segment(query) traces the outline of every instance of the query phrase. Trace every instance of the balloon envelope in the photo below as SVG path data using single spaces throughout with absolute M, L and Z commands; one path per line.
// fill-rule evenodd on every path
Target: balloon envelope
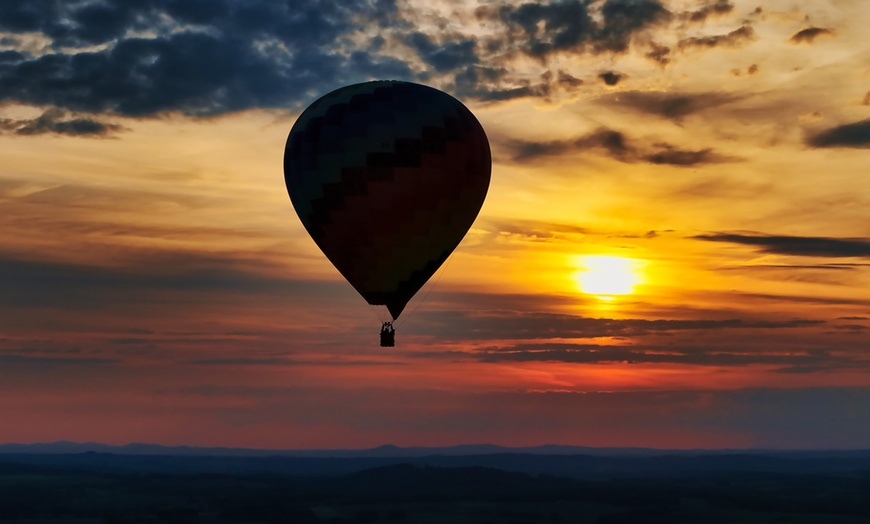
M 375 81 L 343 87 L 318 99 L 299 116 L 288 137 L 284 158 L 285 183 L 292 202 L 306 230 L 336 268 L 371 305 L 385 305 L 396 320 L 408 302 L 445 261 L 471 227 L 485 199 L 491 176 L 491 155 L 487 138 L 479 122 L 465 106 L 448 94 L 423 85 L 393 81 Z

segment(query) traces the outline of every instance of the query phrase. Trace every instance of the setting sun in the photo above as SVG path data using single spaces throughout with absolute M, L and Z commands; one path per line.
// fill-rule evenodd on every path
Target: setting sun
M 635 287 L 641 280 L 638 271 L 638 261 L 633 259 L 615 256 L 593 255 L 579 257 L 579 270 L 574 276 L 582 292 L 595 295 L 623 295 L 632 293 Z

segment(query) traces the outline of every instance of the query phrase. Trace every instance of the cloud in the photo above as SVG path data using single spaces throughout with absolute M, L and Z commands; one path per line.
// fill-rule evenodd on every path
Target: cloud
M 807 143 L 812 146 L 820 148 L 833 147 L 843 147 L 866 148 L 870 147 L 870 119 L 857 122 L 837 126 L 811 136 L 807 139 Z
M 757 64 L 753 64 L 746 68 L 745 74 L 751 76 L 757 74 L 759 71 L 759 67 Z M 731 70 L 731 74 L 738 77 L 744 74 L 743 70 L 740 68 L 735 68 Z
M 734 243 L 756 247 L 762 252 L 766 253 L 796 256 L 826 257 L 870 257 L 870 239 L 854 238 L 811 237 L 767 235 L 759 233 L 746 234 L 742 233 L 716 233 L 712 234 L 700 235 L 692 237 L 703 241 Z
M 670 47 L 651 42 L 650 45 L 652 49 L 643 56 L 658 63 L 663 66 L 667 65 L 670 61 Z
M 511 82 L 507 69 L 503 67 L 497 68 L 482 66 L 478 64 L 471 66 L 456 74 L 454 88 L 457 94 L 464 97 L 473 98 L 485 101 L 499 101 L 529 97 L 535 97 L 548 98 L 559 91 L 571 93 L 575 91 L 583 84 L 582 80 L 561 69 L 555 74 L 550 70 L 544 71 L 539 77 L 539 82 L 533 82 L 528 79 L 522 79 Z
M 122 126 L 115 124 L 103 122 L 92 118 L 84 117 L 68 117 L 68 113 L 59 109 L 53 108 L 46 111 L 40 116 L 34 119 L 26 120 L 0 119 L 0 131 L 5 131 L 20 135 L 51 134 L 84 137 L 106 137 L 123 130 Z
M 722 16 L 732 12 L 734 9 L 734 4 L 728 0 L 717 0 L 714 2 L 706 5 L 697 10 L 681 13 L 680 18 L 693 22 L 704 22 L 708 18 L 712 16 Z
M 627 91 L 602 97 L 600 101 L 605 104 L 621 108 L 625 107 L 639 111 L 663 117 L 678 122 L 690 115 L 715 107 L 723 105 L 739 100 L 740 96 L 716 92 L 688 93 L 680 93 L 656 91 Z
M 34 307 L 82 307 L 102 310 L 111 309 L 117 305 L 151 301 L 164 302 L 168 293 L 199 293 L 216 292 L 225 294 L 234 292 L 295 296 L 324 297 L 341 293 L 342 282 L 303 281 L 268 275 L 275 272 L 266 261 L 236 259 L 232 255 L 187 253 L 161 253 L 156 251 L 139 253 L 136 261 L 122 266 L 114 267 L 28 260 L 0 255 L 0 281 L 4 287 L 0 298 L 0 305 L 17 308 Z
M 633 148 L 628 144 L 628 140 L 623 133 L 606 128 L 602 128 L 584 136 L 572 140 L 538 141 L 515 140 L 508 143 L 515 161 L 521 162 L 544 157 L 561 155 L 570 152 L 597 149 L 604 151 L 610 156 L 619 159 L 624 159 L 635 156 Z
M 664 148 L 661 152 L 646 155 L 644 158 L 648 161 L 655 164 L 664 164 L 685 167 L 720 162 L 719 157 L 713 153 L 712 149 L 708 148 L 699 150 L 680 150 L 666 144 Z
M 497 18 L 508 27 L 512 41 L 516 40 L 520 49 L 531 56 L 543 57 L 557 51 L 577 49 L 584 45 L 591 39 L 596 27 L 585 4 L 578 2 L 563 2 L 548 3 L 525 3 L 518 6 L 504 5 L 497 10 Z
M 625 78 L 625 75 L 611 71 L 607 71 L 599 74 L 598 78 L 602 80 L 606 85 L 610 86 L 614 86 L 618 84 L 622 80 Z
M 429 65 L 439 72 L 445 72 L 452 71 L 464 66 L 477 63 L 478 59 L 475 50 L 476 43 L 474 39 L 468 38 L 461 38 L 457 41 L 443 43 L 439 45 L 433 42 L 429 36 L 419 32 L 414 32 L 407 36 L 406 42 L 417 51 L 420 57 Z
M 501 362 L 562 362 L 584 364 L 604 364 L 618 362 L 637 364 L 679 364 L 703 366 L 735 366 L 764 365 L 781 366 L 781 372 L 794 372 L 798 369 L 807 372 L 837 369 L 851 369 L 870 366 L 870 360 L 866 356 L 820 350 L 796 351 L 785 353 L 774 351 L 749 351 L 744 347 L 702 347 L 689 345 L 680 347 L 670 346 L 571 344 L 557 343 L 534 344 L 534 343 L 504 346 L 484 347 L 469 354 L 482 362 L 496 363 Z
M 401 366 L 407 364 L 404 362 L 385 360 L 341 359 L 333 355 L 328 358 L 314 359 L 298 359 L 282 357 L 246 357 L 212 358 L 186 361 L 185 364 L 213 366 L 266 366 L 270 367 L 279 366 L 314 366 L 337 367 L 376 366 Z
M 19 62 L 26 59 L 26 55 L 22 53 L 17 51 L 8 50 L 0 51 L 0 64 L 5 63 L 12 63 Z M 0 39 L 0 45 L 3 45 L 2 39 Z
M 521 237 L 526 241 L 532 242 L 551 241 L 560 241 L 575 242 L 589 233 L 588 229 L 571 224 L 544 221 L 513 219 L 507 220 L 499 220 L 485 219 L 484 225 L 487 229 L 489 234 L 495 237 L 508 235 L 512 237 Z
M 602 6 L 602 13 L 604 22 L 599 31 L 598 40 L 595 45 L 596 49 L 622 52 L 626 50 L 633 34 L 655 25 L 667 21 L 671 18 L 671 14 L 659 1 L 643 0 L 609 0 Z
M 789 264 L 752 264 L 742 266 L 728 267 L 720 268 L 724 270 L 733 270 L 737 271 L 750 270 L 758 270 L 762 271 L 767 270 L 794 269 L 819 270 L 848 271 L 853 271 L 865 267 L 870 267 L 870 264 L 809 264 L 805 265 Z
M 301 109 L 316 97 L 341 85 L 379 78 L 428 81 L 481 100 L 503 100 L 527 96 L 550 97 L 553 88 L 572 89 L 580 80 L 565 72 L 539 83 L 508 76 L 506 68 L 490 66 L 523 54 L 544 60 L 553 53 L 625 53 L 634 36 L 672 17 L 659 0 L 608 0 L 593 2 L 553 0 L 478 7 L 476 16 L 497 29 L 492 37 L 442 31 L 436 34 L 424 28 L 427 16 L 411 5 L 389 0 L 349 0 L 344 2 L 245 0 L 161 0 L 76 2 L 9 0 L 0 4 L 0 31 L 15 49 L 0 51 L 0 101 L 93 114 L 104 114 L 143 118 L 171 112 L 204 117 L 255 108 Z M 95 135 L 113 130 L 97 126 L 98 120 L 83 118 L 61 132 Z M 41 46 L 23 45 L 25 39 L 40 39 Z
M 830 264 L 750 264 L 738 266 L 729 266 L 717 268 L 718 270 L 748 273 L 753 273 L 764 278 L 789 282 L 801 282 L 831 285 L 849 286 L 854 285 L 854 275 L 849 273 L 870 267 L 870 263 L 860 264 L 840 264 L 832 263 Z
M 563 70 L 558 70 L 557 83 L 561 86 L 571 88 L 579 86 L 583 84 L 583 80 L 575 77 Z M 870 96 L 870 92 L 868 92 L 868 96 Z
M 313 0 L 299 0 L 291 4 L 257 0 L 238 2 L 231 0 L 197 1 L 175 0 L 131 2 L 110 0 L 100 3 L 26 2 L 11 0 L 0 5 L 0 31 L 40 33 L 49 39 L 49 45 L 38 55 L 4 57 L 0 62 L 0 100 L 40 106 L 53 106 L 78 112 L 114 114 L 139 117 L 174 111 L 190 115 L 210 115 L 258 107 L 298 107 L 316 95 L 342 84 L 377 77 L 410 78 L 411 67 L 395 58 L 363 52 L 348 39 L 358 32 L 387 22 L 397 11 L 393 0 L 356 0 L 326 4 Z
M 0 354 L 0 362 L 5 366 L 13 366 L 18 365 L 33 366 L 41 368 L 72 366 L 109 365 L 121 363 L 120 360 L 112 358 L 72 357 L 53 357 L 35 356 L 12 354 Z
M 313 0 L 298 0 L 291 5 L 259 0 L 240 2 L 232 0 L 145 0 L 133 2 L 122 0 L 105 0 L 101 2 L 56 2 L 49 0 L 6 0 L 0 10 L 0 28 L 15 33 L 42 33 L 51 39 L 53 48 L 91 46 L 121 39 L 131 32 L 153 32 L 159 35 L 192 29 L 215 32 L 230 28 L 246 36 L 278 35 L 290 31 L 297 33 L 292 38 L 316 44 L 330 43 L 336 35 L 348 31 L 359 18 L 388 23 L 388 16 L 396 13 L 395 0 L 351 0 L 337 4 L 326 4 Z
M 670 144 L 661 142 L 650 145 L 639 145 L 636 140 L 630 140 L 624 133 L 606 128 L 602 128 L 591 133 L 572 140 L 538 141 L 514 140 L 508 143 L 514 161 L 526 162 L 541 158 L 556 156 L 580 151 L 597 150 L 621 162 L 644 162 L 681 167 L 685 167 L 734 161 L 738 159 L 718 154 L 710 148 L 695 150 L 684 150 Z
M 658 0 L 607 0 L 601 4 L 560 0 L 528 2 L 517 5 L 504 5 L 496 9 L 490 8 L 478 9 L 478 15 L 502 23 L 508 32 L 496 45 L 503 49 L 514 49 L 527 55 L 543 59 L 552 54 L 563 52 L 623 52 L 627 50 L 633 35 L 670 18 L 670 13 Z
M 736 295 L 741 300 L 748 300 L 746 301 L 758 300 L 767 302 L 823 305 L 848 305 L 860 308 L 866 308 L 870 307 L 870 300 L 866 299 L 852 299 L 841 297 L 829 297 L 802 295 L 770 294 L 741 292 Z
M 808 43 L 813 43 L 816 38 L 825 35 L 833 35 L 834 31 L 828 28 L 823 28 L 811 26 L 800 31 L 793 35 L 789 40 L 791 42 L 795 44 Z
M 697 37 L 692 37 L 680 40 L 676 46 L 681 49 L 700 48 L 729 47 L 737 47 L 756 38 L 755 33 L 751 25 L 745 24 L 739 28 L 726 34 Z
M 518 340 L 562 338 L 580 338 L 584 339 L 621 337 L 628 338 L 699 331 L 709 331 L 722 332 L 734 330 L 785 330 L 809 328 L 825 325 L 824 321 L 808 319 L 772 320 L 754 318 L 696 319 L 692 320 L 595 318 L 563 314 L 529 312 L 530 308 L 526 307 L 520 312 L 477 308 L 466 312 L 447 311 L 422 313 L 428 317 L 425 325 L 417 329 L 418 334 L 444 337 L 447 332 L 455 333 L 456 338 L 464 340 Z M 498 296 L 491 296 L 489 305 L 498 304 Z M 534 298 L 527 299 L 527 304 L 535 303 Z

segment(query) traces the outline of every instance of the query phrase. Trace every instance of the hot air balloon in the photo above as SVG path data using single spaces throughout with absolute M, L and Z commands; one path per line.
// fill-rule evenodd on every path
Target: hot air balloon
M 342 87 L 318 99 L 300 115 L 290 131 L 285 148 L 284 169 L 287 191 L 301 222 L 328 259 L 369 304 L 385 306 L 395 321 L 408 303 L 451 254 L 471 226 L 484 202 L 491 176 L 491 153 L 484 130 L 472 113 L 458 100 L 439 90 L 419 84 L 396 81 L 374 81 Z M 381 341 L 391 346 L 392 334 L 385 341 L 383 332 L 393 325 L 384 323 Z

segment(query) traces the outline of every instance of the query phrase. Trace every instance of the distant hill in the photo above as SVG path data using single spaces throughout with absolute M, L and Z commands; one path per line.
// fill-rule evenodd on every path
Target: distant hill
M 637 457 L 672 456 L 751 455 L 781 455 L 811 457 L 870 457 L 870 450 L 818 450 L 800 451 L 753 449 L 711 449 L 689 450 L 615 447 L 610 448 L 558 445 L 546 445 L 526 447 L 507 447 L 489 444 L 475 444 L 441 447 L 400 447 L 390 444 L 368 449 L 313 449 L 305 450 L 283 449 L 259 449 L 216 447 L 170 446 L 142 443 L 133 443 L 119 446 L 96 443 L 80 443 L 61 441 L 52 443 L 21 444 L 17 443 L 0 444 L 0 454 L 55 454 L 106 453 L 120 455 L 218 456 L 223 457 L 272 457 L 276 456 L 332 458 L 406 458 L 436 456 L 453 457 L 514 454 L 559 456 L 578 455 L 610 457 L 617 456 Z
M 839 475 L 857 473 L 870 475 L 870 451 L 729 451 L 633 450 L 560 447 L 502 448 L 495 446 L 464 446 L 444 448 L 401 448 L 389 446 L 365 450 L 318 450 L 314 451 L 272 450 L 253 450 L 226 448 L 169 447 L 139 444 L 116 447 L 94 444 L 57 443 L 53 444 L 16 445 L 0 445 L 0 462 L 54 468 L 107 472 L 184 475 L 197 474 L 242 475 L 277 475 L 291 477 L 331 477 L 353 474 L 374 468 L 377 474 L 388 475 L 392 466 L 423 468 L 423 475 L 430 474 L 424 468 L 479 468 L 537 476 L 556 476 L 584 480 L 697 477 L 713 474 L 798 473 Z M 468 469 L 470 475 L 477 470 Z
M 399 457 L 416 457 L 436 455 L 449 456 L 460 456 L 514 453 L 545 455 L 574 455 L 578 454 L 595 455 L 644 455 L 664 453 L 666 451 L 640 448 L 600 448 L 576 446 L 548 445 L 529 447 L 506 447 L 489 444 L 475 444 L 441 447 L 400 447 L 389 444 L 367 449 L 311 449 L 305 450 L 283 449 L 260 449 L 213 447 L 170 446 L 142 443 L 133 443 L 119 446 L 96 443 L 79 443 L 64 441 L 50 443 L 22 444 L 14 443 L 0 444 L 0 454 L 59 454 L 92 452 L 125 455 L 225 456 L 245 456 L 250 457 L 265 456 L 328 457 L 382 457 L 386 458 Z

